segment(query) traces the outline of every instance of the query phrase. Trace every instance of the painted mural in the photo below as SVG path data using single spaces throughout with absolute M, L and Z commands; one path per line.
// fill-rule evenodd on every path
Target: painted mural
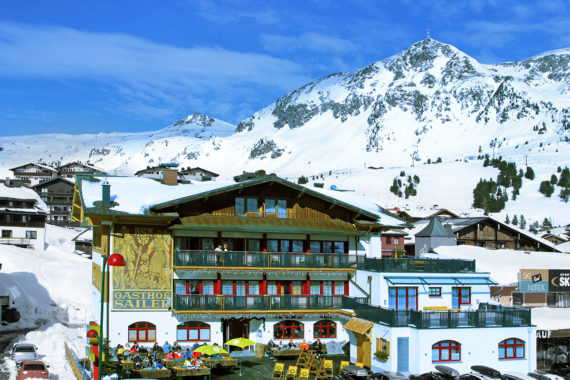
M 171 289 L 171 252 L 172 240 L 168 230 L 154 227 L 124 226 L 119 225 L 114 235 L 114 251 L 122 254 L 125 259 L 125 267 L 113 269 L 113 309 L 165 309 L 169 308 Z

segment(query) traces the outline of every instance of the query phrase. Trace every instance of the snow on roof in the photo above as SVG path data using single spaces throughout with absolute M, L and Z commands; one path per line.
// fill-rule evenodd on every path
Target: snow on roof
M 490 272 L 493 279 L 500 284 L 505 285 L 513 284 L 518 282 L 518 275 L 521 269 L 541 269 L 570 268 L 570 254 L 551 252 L 533 252 L 502 249 L 488 249 L 480 247 L 462 245 L 460 246 L 441 246 L 434 249 L 437 254 L 426 254 L 422 256 L 433 258 L 438 258 L 446 257 L 460 259 L 475 259 L 477 271 Z
M 236 184 L 232 181 L 202 182 L 189 184 L 165 185 L 160 182 L 149 178 L 133 176 L 134 177 L 125 177 L 105 176 L 107 177 L 93 177 L 94 181 L 85 178 L 81 178 L 81 187 L 83 199 L 85 207 L 94 207 L 94 202 L 101 201 L 102 195 L 102 191 L 101 186 L 104 178 L 111 186 L 110 190 L 112 198 L 114 196 L 114 202 L 119 203 L 112 210 L 135 214 L 142 214 L 152 206 L 161 203 L 209 191 L 226 186 Z
M 362 194 L 351 191 L 340 191 L 314 187 L 304 185 L 304 187 L 327 196 L 367 211 L 378 216 L 378 223 L 389 226 L 405 226 L 406 222 L 389 213 L 376 203 Z
M 35 201 L 34 210 L 49 213 L 49 209 L 47 205 L 43 202 L 37 193 L 31 189 L 26 187 L 9 187 L 4 185 L 0 183 L 0 198 L 8 199 L 23 200 Z M 24 212 L 30 212 L 30 209 L 25 209 Z
M 566 253 L 570 253 L 570 241 L 566 242 L 556 245 L 556 248 L 562 252 Z
M 9 169 L 13 171 L 15 171 L 14 170 L 28 166 L 36 166 L 49 171 L 57 172 L 57 170 L 52 167 L 46 165 L 34 163 L 29 163 L 22 165 Z
M 568 317 L 570 314 L 570 308 L 558 308 L 541 307 L 537 308 L 531 308 L 531 316 L 532 324 L 537 326 L 537 329 L 542 330 L 551 330 L 568 329 L 569 325 L 568 321 Z

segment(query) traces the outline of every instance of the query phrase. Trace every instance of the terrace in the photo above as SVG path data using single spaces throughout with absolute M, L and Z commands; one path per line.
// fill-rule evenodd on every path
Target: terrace
M 423 311 L 387 309 L 367 304 L 368 298 L 357 298 L 343 297 L 343 309 L 352 309 L 358 317 L 372 322 L 384 324 L 393 327 L 414 327 L 419 329 L 442 328 L 466 328 L 507 327 L 531 326 L 531 313 L 529 309 L 523 309 L 500 307 L 486 307 L 483 303 L 478 310 L 470 311 Z

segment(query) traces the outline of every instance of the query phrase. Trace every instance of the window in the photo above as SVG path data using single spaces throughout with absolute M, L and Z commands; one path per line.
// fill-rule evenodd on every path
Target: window
M 417 310 L 418 305 L 417 294 L 417 288 L 413 287 L 389 287 L 389 308 L 396 310 Z
M 137 322 L 130 325 L 128 329 L 128 338 L 129 342 L 156 342 L 156 327 L 154 324 L 147 322 Z
M 442 293 L 441 292 L 441 287 L 429 287 L 429 297 L 441 297 Z
M 376 341 L 376 352 L 383 352 L 389 355 L 390 353 L 390 342 L 386 339 L 381 338 L 377 338 Z
M 512 295 L 512 302 L 513 306 L 522 306 L 523 304 L 523 293 L 517 292 L 513 292 Z
M 525 359 L 525 342 L 519 339 L 515 338 L 510 338 L 500 342 L 498 346 L 499 354 L 499 360 L 506 359 Z
M 313 327 L 314 335 L 313 333 L 314 338 L 336 338 L 336 322 L 329 320 L 322 320 L 315 323 Z
M 345 283 L 342 281 L 335 281 L 334 284 L 334 294 L 337 295 L 345 295 Z
M 233 285 L 233 281 L 229 280 L 225 280 L 223 281 L 222 282 L 222 294 L 225 295 L 232 295 L 234 294 Z
M 310 284 L 310 294 L 313 295 L 321 295 L 321 282 L 319 281 L 311 281 Z
M 304 339 L 304 325 L 298 321 L 292 320 L 285 320 L 274 325 L 274 339 Z
M 2 230 L 2 238 L 11 238 L 12 236 L 12 230 Z
M 42 188 L 41 191 L 43 193 L 47 193 L 48 191 L 48 189 L 46 188 Z
M 462 305 L 471 305 L 471 287 L 452 287 L 452 307 L 455 309 L 460 309 Z
M 258 209 L 258 198 L 249 198 L 235 197 L 235 216 L 259 216 Z
M 386 236 L 386 244 L 391 244 L 391 238 L 390 236 Z
M 268 217 L 287 218 L 287 205 L 286 200 L 265 199 L 265 215 Z
M 26 231 L 26 238 L 31 239 L 37 239 L 37 231 Z
M 432 362 L 442 362 L 461 361 L 461 344 L 455 341 L 447 340 L 435 343 L 432 347 Z
M 210 341 L 210 325 L 202 322 L 193 321 L 189 321 L 181 324 L 177 326 L 177 341 Z

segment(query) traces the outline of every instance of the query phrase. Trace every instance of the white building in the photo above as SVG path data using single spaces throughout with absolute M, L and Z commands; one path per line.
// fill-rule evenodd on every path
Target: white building
M 360 291 L 369 297 L 354 300 L 353 308 L 361 321 L 351 321 L 343 327 L 351 331 L 351 361 L 360 362 L 374 370 L 380 369 L 413 374 L 419 374 L 433 370 L 435 365 L 444 364 L 456 369 L 461 373 L 467 372 L 472 365 L 482 364 L 504 371 L 528 371 L 536 369 L 536 327 L 531 324 L 530 311 L 526 309 L 505 308 L 492 302 L 490 296 L 490 286 L 494 284 L 488 273 L 475 272 L 475 261 L 426 259 L 385 259 L 366 262 L 367 270 L 358 270 L 351 293 L 355 295 Z M 381 361 L 373 354 L 378 351 L 387 353 L 387 361 Z
M 0 183 L 0 244 L 16 245 L 22 247 L 33 247 L 38 250 L 44 250 L 45 238 L 45 227 L 46 217 L 49 212 L 47 205 L 41 200 L 36 192 L 26 187 L 10 187 Z

